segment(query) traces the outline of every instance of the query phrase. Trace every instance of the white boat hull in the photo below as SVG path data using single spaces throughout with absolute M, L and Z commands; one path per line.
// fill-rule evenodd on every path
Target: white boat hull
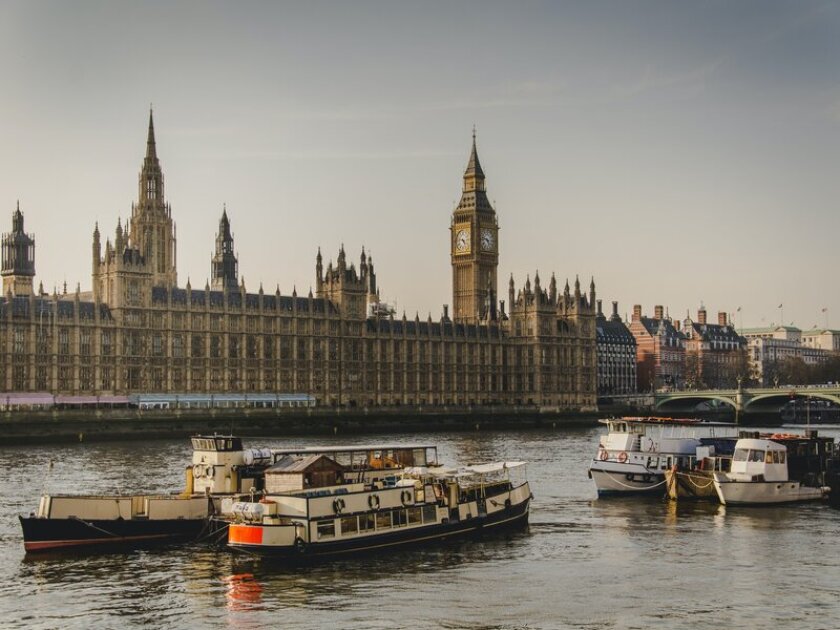
M 788 503 L 824 499 L 827 495 L 824 488 L 804 486 L 795 481 L 772 481 L 768 482 L 720 480 L 716 479 L 714 483 L 720 502 L 726 505 L 764 505 Z
M 649 470 L 638 464 L 622 463 L 607 461 L 593 460 L 590 466 L 589 473 L 594 482 L 599 496 L 615 494 L 664 493 L 664 473 Z

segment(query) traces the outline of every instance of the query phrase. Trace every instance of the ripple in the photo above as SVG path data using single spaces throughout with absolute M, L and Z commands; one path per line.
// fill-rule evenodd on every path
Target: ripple
M 742 628 L 767 627 L 826 628 L 840 617 L 840 576 L 835 545 L 840 513 L 821 505 L 737 510 L 711 504 L 640 499 L 597 499 L 585 471 L 601 429 L 578 428 L 570 430 L 367 436 L 365 442 L 438 442 L 442 459 L 448 462 L 503 458 L 526 460 L 534 496 L 530 526 L 524 531 L 420 549 L 401 550 L 304 567 L 290 567 L 271 559 L 247 558 L 201 546 L 154 549 L 106 555 L 24 556 L 17 515 L 34 509 L 41 492 L 170 491 L 180 489 L 190 452 L 186 440 L 0 448 L 4 504 L 0 516 L 0 567 L 7 578 L 0 583 L 0 617 L 7 628 L 155 627 L 262 628 L 279 625 L 300 629 L 325 627 L 510 629 L 711 627 Z M 247 440 L 253 445 L 288 446 L 286 439 Z M 352 435 L 327 438 L 333 444 L 354 443 Z M 324 438 L 299 438 L 294 445 L 322 443 Z

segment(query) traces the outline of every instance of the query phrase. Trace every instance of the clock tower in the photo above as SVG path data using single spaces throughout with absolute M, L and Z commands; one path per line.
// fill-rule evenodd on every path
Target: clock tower
M 453 273 L 453 317 L 456 322 L 474 323 L 495 317 L 495 298 L 497 292 L 498 242 L 499 228 L 495 212 L 486 195 L 484 174 L 477 155 L 475 133 L 473 129 L 472 150 L 464 176 L 462 198 L 453 212 L 451 227 L 451 261 Z

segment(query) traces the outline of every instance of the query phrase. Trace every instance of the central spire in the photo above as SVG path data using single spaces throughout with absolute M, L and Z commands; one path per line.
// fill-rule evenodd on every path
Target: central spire
M 157 161 L 155 138 L 154 132 L 153 113 L 151 106 L 150 105 L 149 119 L 147 143 L 147 148 L 146 159 Z

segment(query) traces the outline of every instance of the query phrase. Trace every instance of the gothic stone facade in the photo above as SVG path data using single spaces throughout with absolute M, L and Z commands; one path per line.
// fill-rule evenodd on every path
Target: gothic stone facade
M 237 264 L 226 208 L 221 219 L 209 281 L 203 289 L 177 285 L 175 226 L 164 193 L 163 175 L 157 155 L 153 123 L 150 115 L 146 153 L 139 179 L 139 197 L 124 228 L 119 222 L 112 241 L 101 242 L 98 225 L 94 231 L 92 253 L 92 291 L 49 295 L 32 289 L 34 245 L 16 212 L 12 233 L 4 237 L 4 295 L 0 303 L 0 391 L 44 391 L 58 394 L 93 395 L 138 393 L 291 392 L 314 394 L 320 405 L 355 406 L 400 405 L 531 404 L 562 409 L 595 408 L 595 282 L 586 296 L 578 283 L 559 294 L 553 276 L 548 290 L 541 289 L 538 273 L 532 289 L 530 278 L 517 294 L 511 277 L 508 313 L 497 301 L 498 223 L 484 191 L 484 178 L 473 143 L 462 199 L 452 218 L 453 319 L 445 312 L 439 321 L 399 318 L 379 307 L 373 260 L 362 251 L 358 268 L 348 261 L 342 246 L 336 263 L 324 270 L 320 250 L 316 259 L 316 295 L 247 292 L 243 281 L 237 282 Z

